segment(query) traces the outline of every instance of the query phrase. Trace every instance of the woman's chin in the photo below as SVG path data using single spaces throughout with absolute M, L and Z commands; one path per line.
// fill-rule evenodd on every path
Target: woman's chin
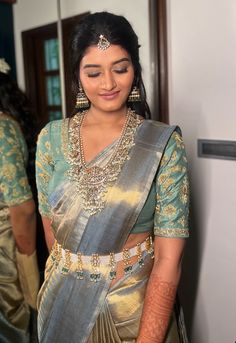
M 121 102 L 107 101 L 102 103 L 92 105 L 92 106 L 100 111 L 105 112 L 114 112 L 119 111 L 127 107 L 126 102 Z

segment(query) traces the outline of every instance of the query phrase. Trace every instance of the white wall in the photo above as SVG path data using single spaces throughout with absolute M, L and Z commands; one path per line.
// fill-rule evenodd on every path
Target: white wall
M 236 275 L 236 222 L 235 218 L 236 208 L 236 161 L 197 158 L 197 138 L 212 139 L 236 140 L 236 0 L 167 0 L 168 8 L 169 74 L 170 116 L 171 123 L 178 123 L 182 127 L 191 169 L 192 189 L 192 236 L 187 246 L 181 292 L 181 296 L 190 335 L 190 343 L 234 343 L 236 339 L 236 297 L 235 293 Z
M 61 0 L 61 12 L 62 18 L 73 16 L 89 11 L 92 12 L 107 10 L 116 14 L 123 15 L 129 20 L 138 36 L 141 45 L 140 52 L 140 56 L 144 74 L 144 80 L 150 100 L 151 101 L 150 49 L 149 30 L 149 25 L 148 2 L 147 0 L 82 0 Z M 57 20 L 57 0 L 20 0 L 13 6 L 14 10 L 14 19 L 15 41 L 16 53 L 17 75 L 19 85 L 24 89 L 24 77 L 23 60 L 21 36 L 22 31 L 27 30 L 54 22 Z

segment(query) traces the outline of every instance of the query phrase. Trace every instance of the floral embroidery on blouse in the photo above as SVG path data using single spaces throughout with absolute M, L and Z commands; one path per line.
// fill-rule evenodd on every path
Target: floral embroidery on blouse
M 180 134 L 176 132 L 174 132 L 171 137 L 167 146 L 160 165 L 159 174 L 157 178 L 157 183 L 156 190 L 157 194 L 156 199 L 156 209 L 154 223 L 154 234 L 163 237 L 189 237 L 189 224 L 188 220 L 189 214 L 189 184 L 187 170 L 187 160 L 184 146 L 182 138 Z
M 162 158 L 156 180 L 155 188 L 156 194 L 156 203 L 149 205 L 155 207 L 154 222 L 154 234 L 162 237 L 177 237 L 181 238 L 188 237 L 189 193 L 189 188 L 187 170 L 187 161 L 183 141 L 181 136 L 178 132 L 174 132 L 171 137 L 168 143 Z M 41 132 L 39 136 L 36 159 L 36 174 L 39 202 L 39 208 L 40 212 L 43 216 L 50 217 L 50 206 L 48 202 L 48 197 L 58 185 L 66 180 L 67 176 L 67 172 L 70 167 L 67 163 L 68 145 L 68 119 L 49 123 Z
M 44 216 L 48 216 L 50 212 L 48 202 L 48 185 L 51 178 L 51 171 L 53 168 L 53 161 L 51 151 L 51 143 L 48 139 L 49 135 L 49 130 L 47 125 L 41 131 L 38 137 L 38 143 L 40 140 L 41 150 L 37 149 L 36 160 L 36 179 L 38 186 L 38 193 L 39 207 L 40 213 Z
M 28 181 L 26 171 L 27 158 L 28 156 L 26 144 L 19 126 L 12 118 L 0 112 L 0 197 L 7 206 L 17 205 L 32 198 L 31 190 Z

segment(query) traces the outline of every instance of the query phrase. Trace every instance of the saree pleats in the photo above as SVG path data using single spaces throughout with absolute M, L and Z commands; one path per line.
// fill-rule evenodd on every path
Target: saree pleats
M 105 303 L 104 307 L 98 318 L 88 341 L 88 343 L 135 343 L 139 327 L 140 318 L 131 319 L 125 322 L 122 322 L 115 324 L 112 317 L 109 307 L 107 303 Z M 173 315 L 171 319 L 166 337 L 164 343 L 181 343 L 179 336 L 175 316 Z
M 146 289 L 148 278 L 150 274 L 153 262 L 149 255 L 144 256 L 145 264 L 141 269 L 138 263 L 134 264 L 132 274 L 126 275 L 121 279 L 110 289 L 100 313 L 90 336 L 88 343 L 110 342 L 119 343 L 123 342 L 134 343 L 137 337 L 138 333 L 143 304 L 143 301 Z
M 114 323 L 110 313 L 109 308 L 106 303 L 105 303 L 102 311 L 97 319 L 91 335 L 88 341 L 88 343 L 96 343 L 107 342 L 105 341 L 112 343 L 120 343 L 122 342 L 118 334 L 117 329 Z
M 135 343 L 138 336 L 140 322 L 144 300 L 147 283 L 152 267 L 153 260 L 151 260 L 150 256 L 146 255 L 145 260 L 145 264 L 141 269 L 138 263 L 135 264 L 131 275 L 126 275 L 113 286 L 107 295 L 106 300 L 98 317 L 88 341 L 88 343 Z M 165 341 L 165 343 L 179 343 L 179 337 L 174 313 L 173 314 L 169 326 Z

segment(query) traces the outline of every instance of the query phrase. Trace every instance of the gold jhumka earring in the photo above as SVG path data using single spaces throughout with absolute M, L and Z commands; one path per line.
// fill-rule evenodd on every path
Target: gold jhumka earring
M 128 102 L 140 102 L 141 100 L 141 96 L 139 88 L 138 88 L 135 86 L 134 86 L 130 94 L 129 93 Z
M 83 109 L 89 107 L 89 101 L 86 95 L 83 90 L 81 83 L 79 81 L 79 90 L 76 97 L 76 108 L 81 109 Z

